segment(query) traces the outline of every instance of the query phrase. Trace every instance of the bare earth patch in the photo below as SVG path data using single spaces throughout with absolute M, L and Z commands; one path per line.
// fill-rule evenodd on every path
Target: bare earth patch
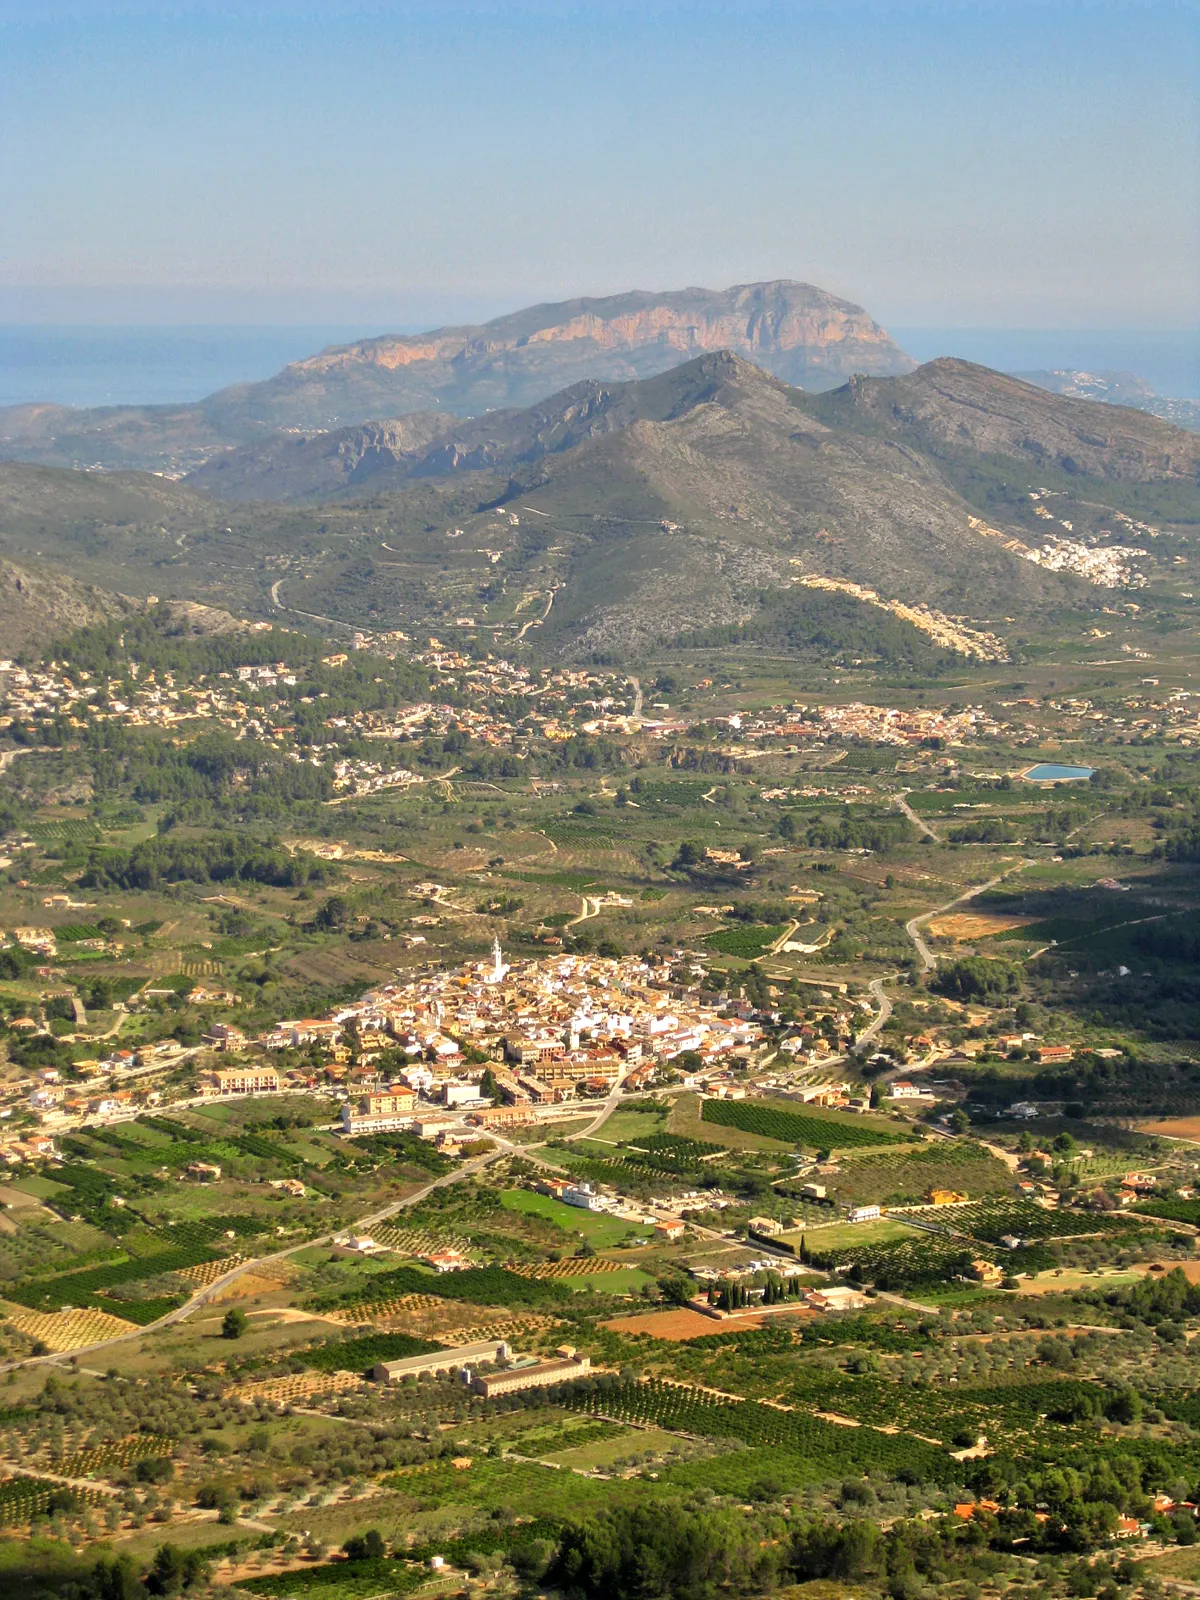
M 1169 1118 L 1137 1125 L 1138 1131 L 1186 1140 L 1200 1142 L 1200 1116 L 1188 1116 L 1190 1117 Z
M 612 1319 L 603 1325 L 618 1332 L 627 1334 L 646 1333 L 653 1337 L 671 1341 L 680 1341 L 730 1330 L 730 1323 L 718 1321 L 691 1310 L 682 1308 L 676 1310 L 650 1313 L 631 1317 Z M 755 1316 L 737 1319 L 737 1327 L 754 1328 L 762 1327 L 762 1318 Z
M 930 931 L 937 937 L 947 937 L 962 941 L 984 938 L 1029 925 L 1034 919 L 1010 916 L 963 912 L 944 915 L 932 919 L 929 924 Z

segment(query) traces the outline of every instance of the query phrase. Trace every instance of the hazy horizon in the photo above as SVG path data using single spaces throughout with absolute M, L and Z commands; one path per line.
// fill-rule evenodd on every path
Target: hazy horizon
M 328 346 L 382 334 L 424 331 L 422 327 L 379 323 L 267 325 L 233 324 L 16 324 L 0 322 L 0 404 L 53 403 L 77 406 L 167 404 L 195 402 L 228 385 L 271 377 L 284 366 Z M 1145 379 L 1158 394 L 1172 398 L 1200 398 L 1200 330 L 1011 329 L 892 327 L 897 342 L 920 362 L 951 354 L 1005 371 L 1063 368 L 1127 371 Z
M 300 13 L 276 0 L 253 0 L 236 10 L 203 1 L 0 0 L 0 170 L 7 202 L 0 226 L 0 320 L 117 321 L 439 324 L 464 307 L 471 322 L 514 306 L 619 290 L 799 277 L 864 305 L 886 326 L 1181 328 L 1200 323 L 1200 200 L 1198 196 L 1200 13 L 1170 0 L 870 0 L 586 7 L 551 3 L 358 3 L 318 0 Z

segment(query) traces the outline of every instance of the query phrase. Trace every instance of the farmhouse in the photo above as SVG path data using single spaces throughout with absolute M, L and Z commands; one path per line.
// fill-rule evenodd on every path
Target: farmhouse
M 758 1235 L 773 1236 L 784 1232 L 784 1224 L 777 1219 L 764 1216 L 757 1216 L 749 1219 L 748 1228 Z
M 849 1286 L 835 1285 L 811 1291 L 805 1296 L 805 1303 L 816 1309 L 826 1311 L 843 1311 L 863 1309 L 870 1304 L 868 1297 Z
M 563 1346 L 555 1359 L 510 1367 L 488 1375 L 475 1374 L 469 1379 L 471 1389 L 486 1398 L 533 1388 L 545 1387 L 571 1379 L 590 1369 L 590 1357 L 576 1356 L 573 1347 Z
M 377 1382 L 392 1383 L 402 1381 L 405 1377 L 461 1371 L 479 1363 L 506 1361 L 510 1358 L 510 1348 L 504 1340 L 486 1340 L 462 1346 L 443 1349 L 415 1356 L 377 1363 L 372 1370 L 372 1376 Z
M 1064 1063 L 1070 1061 L 1073 1056 L 1073 1046 L 1067 1044 L 1043 1045 L 1036 1049 L 1036 1058 L 1041 1064 L 1056 1063 Z
M 203 1182 L 220 1180 L 222 1173 L 222 1168 L 218 1164 L 201 1161 L 195 1161 L 187 1164 L 185 1171 L 187 1176 Z

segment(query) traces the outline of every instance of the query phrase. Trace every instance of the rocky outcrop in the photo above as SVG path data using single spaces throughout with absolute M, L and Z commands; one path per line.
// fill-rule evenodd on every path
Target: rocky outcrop
M 376 419 L 423 413 L 476 418 L 496 410 L 526 407 L 585 379 L 608 383 L 651 377 L 705 352 L 727 348 L 796 385 L 819 391 L 838 385 L 852 373 L 905 374 L 915 365 L 863 309 L 807 284 L 782 280 L 713 291 L 695 288 L 661 293 L 640 292 L 536 306 L 476 326 L 440 329 L 414 336 L 390 335 L 327 349 L 262 382 L 232 386 L 192 405 L 75 410 L 60 406 L 0 407 L 0 457 L 52 465 L 142 468 L 181 476 L 242 445 L 262 442 L 275 433 L 343 430 Z M 233 490 L 238 467 L 228 464 L 226 481 Z M 279 460 L 294 455 L 283 440 Z M 402 454 L 385 441 L 381 449 Z
M 377 475 L 393 473 L 404 462 L 416 459 L 459 420 L 449 415 L 414 413 L 406 417 L 313 434 L 294 432 L 269 435 L 264 441 L 216 454 L 187 478 L 188 485 L 219 498 L 236 501 L 320 498 L 363 488 Z
M 892 373 L 911 371 L 914 364 L 863 309 L 805 283 L 781 280 L 716 291 L 691 289 L 660 294 L 636 293 L 536 307 L 497 319 L 479 328 L 454 328 L 416 336 L 387 336 L 327 350 L 288 369 L 295 378 L 325 378 L 370 367 L 389 372 L 439 364 L 451 368 L 457 380 L 473 369 L 485 369 L 518 353 L 573 360 L 580 354 L 624 357 L 638 365 L 637 373 L 594 372 L 595 376 L 644 376 L 647 358 L 653 371 L 719 348 L 729 349 L 796 383 L 806 374 L 824 388 L 853 372 Z
M 823 415 L 835 423 L 886 434 L 919 449 L 950 455 L 966 450 L 992 456 L 1009 456 L 1067 473 L 1130 481 L 1195 480 L 1200 472 L 1200 437 L 1138 410 L 1053 394 L 1035 385 L 965 361 L 946 358 L 927 363 L 909 376 L 884 381 L 856 378 L 836 393 L 822 397 Z

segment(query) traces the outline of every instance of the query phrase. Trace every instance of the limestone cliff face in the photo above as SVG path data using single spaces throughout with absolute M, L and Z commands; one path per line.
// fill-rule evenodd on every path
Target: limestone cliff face
M 0 457 L 52 464 L 147 468 L 174 473 L 193 470 L 235 448 L 259 443 L 271 432 L 334 430 L 419 413 L 478 418 L 500 409 L 526 409 L 580 382 L 618 383 L 649 378 L 709 352 L 727 349 L 792 384 L 813 391 L 835 388 L 855 372 L 879 378 L 911 372 L 915 364 L 863 309 L 807 284 L 781 280 L 714 291 L 696 288 L 660 293 L 640 292 L 530 307 L 480 326 L 445 328 L 414 336 L 386 336 L 328 349 L 261 382 L 234 385 L 192 405 L 74 409 L 60 406 L 0 408 Z M 281 472 L 296 454 L 284 441 L 278 450 Z M 231 461 L 225 470 L 225 486 L 232 491 L 239 466 Z M 328 482 L 347 477 L 346 468 L 328 463 Z M 381 448 L 396 453 L 393 442 L 380 440 Z
M 720 292 L 694 289 L 658 294 L 638 293 L 531 308 L 475 328 L 451 328 L 415 336 L 387 336 L 329 349 L 288 369 L 300 381 L 370 370 L 391 372 L 417 367 L 448 366 L 460 380 L 472 369 L 488 368 L 513 356 L 523 365 L 601 355 L 628 358 L 637 376 L 712 350 L 729 349 L 782 376 L 827 375 L 830 383 L 857 371 L 881 375 L 911 371 L 914 364 L 863 309 L 806 284 L 784 280 L 736 287 Z M 600 376 L 635 375 L 606 368 Z

